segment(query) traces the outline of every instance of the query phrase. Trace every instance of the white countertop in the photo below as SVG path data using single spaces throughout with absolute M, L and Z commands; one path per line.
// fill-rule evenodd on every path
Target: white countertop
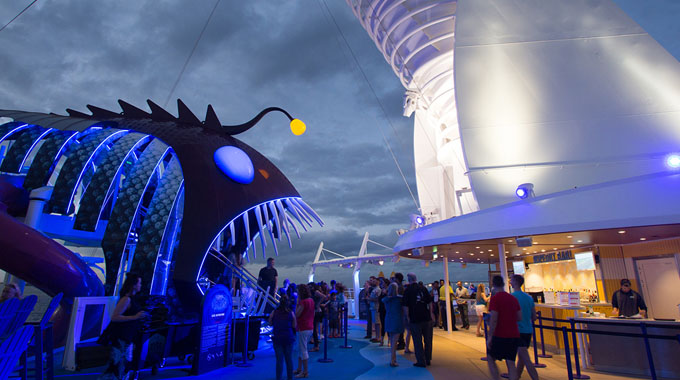
M 613 323 L 637 323 L 644 322 L 650 325 L 671 325 L 680 327 L 680 321 L 659 321 L 651 319 L 633 318 L 615 318 L 605 317 L 607 318 L 599 317 L 578 317 L 573 319 L 579 322 L 586 323 L 589 321 L 605 321 Z

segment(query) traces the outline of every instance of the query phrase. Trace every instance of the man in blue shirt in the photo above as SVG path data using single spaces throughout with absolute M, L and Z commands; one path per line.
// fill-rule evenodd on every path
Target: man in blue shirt
M 517 378 L 520 378 L 525 365 L 532 380 L 538 380 L 538 375 L 529 355 L 528 349 L 531 344 L 533 329 L 533 323 L 536 319 L 535 305 L 531 296 L 521 290 L 524 283 L 524 278 L 520 275 L 515 275 L 509 280 L 513 290 L 512 294 L 518 301 L 520 305 L 522 315 L 522 319 L 517 322 L 520 334 L 520 338 L 517 353 L 518 357 L 517 362 Z

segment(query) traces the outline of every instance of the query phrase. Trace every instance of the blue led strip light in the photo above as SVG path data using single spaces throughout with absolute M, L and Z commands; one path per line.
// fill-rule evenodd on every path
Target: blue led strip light
M 136 248 L 131 271 L 142 275 L 142 283 L 145 288 L 152 284 L 152 278 L 155 271 L 163 240 L 167 230 L 171 227 L 168 222 L 171 218 L 172 211 L 184 180 L 180 163 L 177 158 L 173 157 L 160 180 L 147 211 L 147 215 L 142 224 L 139 235 L 139 241 Z M 170 251 L 168 261 L 172 258 Z M 166 248 L 172 250 L 172 245 Z
M 55 184 L 52 197 L 49 203 L 49 212 L 67 215 L 73 212 L 73 198 L 83 176 L 99 153 L 108 143 L 126 133 L 128 131 L 110 128 L 94 131 L 82 139 L 79 144 L 69 146 L 67 152 L 68 158 L 61 169 Z
M 29 124 L 24 123 L 20 122 L 11 122 L 0 125 L 0 143 L 9 138 L 13 134 L 21 130 L 29 127 Z
M 16 140 L 12 145 L 7 154 L 0 167 L 0 172 L 15 173 L 20 173 L 24 163 L 31 151 L 40 140 L 46 135 L 52 131 L 52 129 L 48 129 L 35 125 L 29 127 L 24 129 L 19 132 Z
M 100 218 L 106 199 L 115 188 L 119 176 L 124 164 L 138 147 L 147 141 L 151 137 L 141 133 L 132 132 L 124 136 L 118 140 L 107 154 L 103 161 L 97 166 L 97 170 L 89 183 L 85 192 L 81 198 L 74 225 L 74 229 L 89 231 L 95 231 Z
M 131 229 L 136 218 L 144 195 L 152 177 L 170 148 L 159 139 L 154 139 L 145 149 L 125 180 L 113 208 L 102 242 L 106 265 L 106 278 L 105 287 L 107 295 L 113 295 L 123 256 Z
M 38 151 L 32 162 L 24 181 L 23 187 L 29 191 L 46 185 L 60 155 L 65 149 L 79 134 L 74 131 L 54 131 L 46 137 L 44 142 Z
M 247 242 L 246 248 L 243 253 L 244 257 L 248 258 L 248 252 L 251 244 L 260 236 L 264 233 L 264 229 L 268 230 L 274 250 L 278 256 L 278 253 L 274 234 L 280 237 L 283 228 L 288 228 L 281 225 L 281 223 L 288 223 L 293 224 L 293 219 L 288 216 L 287 212 L 293 215 L 298 222 L 304 227 L 300 217 L 311 220 L 312 218 L 318 222 L 320 226 L 323 226 L 323 222 L 319 216 L 299 197 L 286 197 L 282 198 L 270 200 L 252 207 L 237 216 L 224 226 L 216 236 L 204 254 L 202 260 L 196 279 L 196 286 L 203 295 L 204 291 L 199 284 L 199 279 L 205 274 L 204 265 L 209 253 L 210 248 L 213 247 L 219 236 L 227 229 L 231 232 L 232 245 L 237 245 L 239 239 L 253 239 Z M 256 220 L 259 227 L 255 234 L 248 236 L 250 231 L 246 232 L 245 226 L 238 229 L 238 234 L 236 231 L 235 223 L 242 223 L 247 220 Z M 254 215 L 254 217 L 249 216 L 245 217 L 246 214 Z M 297 228 L 293 225 L 297 233 Z

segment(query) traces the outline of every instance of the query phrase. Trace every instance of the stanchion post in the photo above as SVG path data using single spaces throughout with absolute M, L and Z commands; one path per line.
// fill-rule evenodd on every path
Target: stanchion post
M 539 359 L 537 347 L 536 331 L 536 327 L 534 323 L 532 321 L 533 337 L 533 341 L 534 361 L 535 361 L 534 366 L 536 368 L 543 368 L 547 367 L 547 365 L 539 362 L 538 357 Z
M 576 375 L 573 376 L 574 379 L 578 379 L 587 380 L 591 377 L 587 375 L 582 375 L 580 370 L 579 349 L 576 335 L 575 326 L 575 322 L 573 318 L 569 318 L 571 329 L 571 334 L 573 343 L 574 351 L 574 356 L 576 371 Z
M 485 348 L 486 349 L 487 349 L 486 340 L 488 340 L 488 334 L 486 317 L 488 314 L 484 312 L 482 316 L 484 329 Z M 487 356 L 485 356 L 481 358 L 482 361 L 486 361 L 488 360 Z
M 544 339 L 543 324 L 542 313 L 543 312 L 539 311 L 537 312 L 539 323 L 539 331 L 541 339 L 541 355 L 539 355 L 539 357 L 544 358 L 552 358 L 552 355 L 548 354 L 545 353 L 545 343 Z
M 328 316 L 324 314 L 323 322 L 324 344 L 324 357 L 319 359 L 318 358 L 318 362 L 324 363 L 328 363 L 333 362 L 333 359 L 328 358 L 327 354 L 328 332 Z
M 247 353 L 249 333 L 249 320 L 250 316 L 249 313 L 246 313 L 245 318 L 245 331 L 244 335 L 245 335 L 243 347 L 243 353 L 242 362 L 237 364 L 238 367 L 249 367 L 253 365 L 251 363 L 247 363 Z
M 647 357 L 648 359 L 651 376 L 653 380 L 657 380 L 657 379 L 653 358 L 649 342 L 649 339 L 647 335 L 647 328 L 645 323 L 641 321 L 640 326 L 640 327 L 644 336 L 643 338 L 644 340 Z
M 565 346 L 566 366 L 567 366 L 568 378 L 569 380 L 573 380 L 574 379 L 572 371 L 571 359 L 570 354 L 569 344 L 569 340 L 566 326 L 563 326 L 562 329 L 563 337 Z
M 348 303 L 345 303 L 344 306 L 344 314 L 343 312 L 344 318 L 344 324 L 343 328 L 344 332 L 344 345 L 339 347 L 344 349 L 348 349 L 352 348 L 352 346 L 348 344 Z

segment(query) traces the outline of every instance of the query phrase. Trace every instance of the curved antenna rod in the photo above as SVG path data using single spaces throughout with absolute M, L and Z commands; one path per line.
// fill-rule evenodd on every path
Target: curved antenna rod
M 268 107 L 262 111 L 252 119 L 245 123 L 238 125 L 224 125 L 225 131 L 228 134 L 232 136 L 242 133 L 248 130 L 257 124 L 263 116 L 270 112 L 274 111 L 278 111 L 284 113 L 288 117 L 290 121 L 293 121 L 294 119 L 289 113 L 281 108 L 277 107 Z

